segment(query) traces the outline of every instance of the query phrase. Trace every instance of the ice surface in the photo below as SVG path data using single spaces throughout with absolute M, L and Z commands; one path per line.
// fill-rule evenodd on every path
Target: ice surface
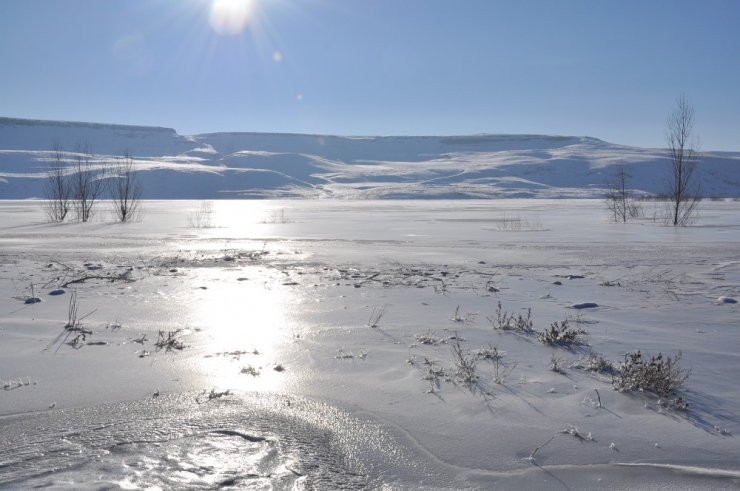
M 103 203 L 92 223 L 47 224 L 40 202 L 0 201 L 0 388 L 0 482 L 4 487 L 207 487 L 234 481 L 234 486 L 367 486 L 406 489 L 514 488 L 523 489 L 734 489 L 740 484 L 740 414 L 740 309 L 717 299 L 740 296 L 740 215 L 737 202 L 704 202 L 696 226 L 672 228 L 653 221 L 650 207 L 641 221 L 614 225 L 599 200 L 308 201 L 217 201 L 206 226 L 194 227 L 190 218 L 202 205 L 197 201 L 146 201 L 141 221 L 115 224 Z M 651 394 L 614 392 L 608 371 L 592 371 L 587 362 L 590 350 L 615 364 L 637 349 L 650 354 L 682 352 L 682 364 L 693 371 L 680 394 L 690 405 L 679 411 Z M 532 335 L 494 328 L 498 302 L 506 312 L 531 316 L 535 331 L 566 319 L 587 331 L 587 345 L 549 347 Z M 478 355 L 476 381 L 467 384 L 457 378 L 452 347 L 458 341 L 467 356 Z M 78 302 L 78 330 L 65 329 L 73 291 Z M 599 308 L 575 310 L 572 304 L 593 301 Z M 161 334 L 176 341 L 156 346 Z M 495 367 L 494 346 L 505 365 Z M 552 359 L 560 360 L 561 372 L 551 370 Z

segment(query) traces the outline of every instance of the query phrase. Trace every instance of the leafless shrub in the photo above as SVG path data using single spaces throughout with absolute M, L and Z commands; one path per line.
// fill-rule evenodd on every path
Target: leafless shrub
M 158 330 L 158 338 L 155 344 L 158 352 L 163 349 L 167 352 L 175 350 L 182 350 L 186 347 L 180 338 L 180 334 L 182 333 L 182 329 L 177 329 L 173 331 L 168 331 Z
M 262 220 L 262 224 L 285 224 L 291 221 L 286 217 L 285 208 L 282 208 L 278 210 L 273 210 L 270 215 Z
M 526 315 L 510 313 L 503 310 L 501 302 L 498 301 L 496 313 L 496 317 L 489 316 L 488 319 L 491 323 L 494 329 L 503 330 L 511 330 L 524 333 L 534 333 L 533 322 L 531 315 L 531 308 L 528 308 Z
M 683 385 L 690 375 L 690 370 L 681 367 L 680 362 L 682 355 L 681 351 L 676 352 L 673 356 L 664 356 L 661 352 L 656 356 L 643 356 L 639 350 L 625 355 L 625 360 L 619 368 L 619 374 L 613 377 L 612 384 L 615 389 L 621 391 L 632 391 L 636 390 L 650 392 L 662 397 L 671 397 Z
M 575 361 L 571 366 L 572 368 L 599 373 L 614 374 L 618 371 L 612 362 L 601 355 L 593 352 L 591 352 L 579 360 Z
M 204 392 L 196 397 L 196 403 L 201 404 L 230 395 L 231 394 L 230 389 L 223 391 L 217 391 L 213 389 L 209 392 Z
M 356 354 L 352 352 L 347 352 L 340 348 L 335 356 L 336 359 L 358 359 L 362 360 L 366 359 L 368 355 L 367 351 L 363 350 Z
M 85 345 L 88 336 L 93 334 L 92 330 L 83 327 L 82 320 L 93 314 L 96 309 L 81 317 L 78 316 L 79 305 L 76 291 L 72 291 L 68 306 L 68 319 L 61 334 L 44 350 L 49 349 L 55 345 L 59 346 L 63 343 L 71 346 L 76 349 L 78 349 Z M 71 340 L 68 339 L 73 336 Z
M 503 384 L 507 376 L 516 368 L 517 364 L 515 363 L 505 363 L 503 359 L 505 352 L 500 350 L 495 346 L 490 346 L 480 349 L 477 353 L 478 359 L 490 361 L 493 367 L 494 381 L 498 384 Z
M 114 207 L 114 210 L 119 221 L 123 223 L 130 221 L 138 216 L 140 210 L 142 191 L 141 181 L 139 180 L 137 172 L 134 167 L 132 158 L 127 151 L 122 158 L 112 164 L 108 181 L 109 190 Z
M 250 375 L 254 377 L 258 376 L 260 374 L 259 370 L 250 365 L 246 366 L 248 367 L 243 367 L 240 371 L 241 374 L 246 374 Z
M 558 357 L 553 353 L 550 358 L 549 367 L 551 371 L 561 374 L 565 373 L 565 359 L 561 357 Z
M 477 357 L 475 354 L 471 354 L 462 348 L 459 337 L 456 335 L 451 346 L 453 357 L 453 361 L 456 372 L 455 373 L 456 378 L 462 382 L 467 384 L 471 384 L 477 380 L 476 369 L 477 361 Z
M 105 188 L 103 178 L 93 162 L 93 154 L 87 145 L 83 145 L 77 149 L 74 161 L 71 165 L 70 190 L 70 194 L 77 219 L 83 222 L 88 222 L 92 216 L 95 203 L 99 200 Z
M 422 378 L 430 383 L 430 388 L 427 392 L 436 394 L 440 390 L 441 386 L 440 380 L 447 379 L 448 376 L 444 369 L 440 367 L 436 362 L 424 357 L 423 363 L 425 370 L 424 376 Z
M 562 321 L 552 323 L 549 329 L 538 333 L 537 336 L 540 341 L 546 344 L 551 345 L 569 346 L 570 345 L 585 344 L 583 337 L 584 331 L 579 328 L 581 327 L 571 327 L 568 319 Z
M 475 313 L 467 312 L 463 314 L 460 310 L 459 304 L 456 308 L 452 318 L 450 319 L 454 322 L 461 323 L 466 323 L 472 320 L 475 316 Z
M 191 213 L 188 217 L 188 226 L 191 228 L 213 228 L 213 215 L 214 213 L 212 201 L 201 201 L 198 209 Z
M 542 225 L 539 221 L 531 222 L 525 218 L 522 218 L 518 215 L 509 215 L 505 213 L 501 218 L 496 220 L 496 226 L 499 231 L 539 231 L 543 229 Z
M 416 341 L 421 344 L 426 345 L 437 345 L 443 342 L 443 339 L 434 334 L 429 330 L 426 334 L 418 335 L 416 337 Z
M 627 188 L 627 180 L 630 176 L 621 165 L 615 175 L 607 184 L 608 188 L 607 190 L 606 203 L 607 207 L 612 215 L 613 221 L 625 223 L 630 219 L 639 218 L 642 214 L 642 208 L 639 203 L 635 200 L 631 190 Z
M 61 222 L 65 220 L 71 207 L 71 184 L 67 166 L 63 156 L 63 146 L 58 142 L 54 144 L 53 153 L 54 151 L 53 159 L 46 172 L 47 178 L 45 183 L 44 190 L 46 212 L 49 219 L 54 222 Z

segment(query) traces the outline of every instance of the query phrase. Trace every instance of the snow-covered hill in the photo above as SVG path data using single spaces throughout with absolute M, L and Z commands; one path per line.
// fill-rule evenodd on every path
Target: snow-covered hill
M 593 138 L 532 135 L 485 135 L 442 137 L 351 137 L 262 133 L 220 133 L 184 136 L 169 128 L 44 121 L 0 118 L 0 199 L 42 197 L 46 169 L 53 156 L 52 148 L 57 143 L 63 146 L 65 159 L 73 159 L 77 149 L 85 145 L 95 154 L 94 159 L 102 164 L 113 161 L 125 152 L 130 152 L 141 172 L 145 197 L 167 199 L 187 198 L 304 197 L 365 199 L 404 198 L 476 198 L 521 197 L 548 198 L 599 197 L 603 195 L 605 185 L 620 165 L 631 175 L 630 185 L 641 193 L 658 194 L 664 190 L 668 162 L 664 151 L 616 145 Z M 704 192 L 706 196 L 740 197 L 740 152 L 703 152 L 699 171 Z

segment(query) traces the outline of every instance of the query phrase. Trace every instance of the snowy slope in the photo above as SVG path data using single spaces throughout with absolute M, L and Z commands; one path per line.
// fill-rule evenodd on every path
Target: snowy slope
M 107 162 L 127 151 L 134 156 L 142 174 L 145 196 L 149 198 L 180 198 L 305 197 L 366 199 L 399 198 L 485 198 L 508 197 L 559 198 L 600 197 L 607 182 L 618 166 L 624 166 L 632 177 L 630 184 L 641 193 L 657 194 L 664 190 L 667 161 L 664 151 L 616 145 L 593 138 L 532 135 L 488 135 L 441 137 L 353 137 L 260 133 L 223 133 L 183 136 L 168 128 L 43 121 L 0 118 L 0 198 L 13 199 L 43 196 L 44 173 L 55 143 L 63 144 L 66 158 L 73 159 L 75 150 L 86 144 L 100 162 Z M 707 196 L 740 197 L 740 153 L 704 152 L 700 170 L 703 189 Z

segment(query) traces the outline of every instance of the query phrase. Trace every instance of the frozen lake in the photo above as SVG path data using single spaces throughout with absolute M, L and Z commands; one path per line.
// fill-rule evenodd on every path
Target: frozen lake
M 592 200 L 373 201 L 146 201 L 140 221 L 117 225 L 102 204 L 92 223 L 49 224 L 38 201 L 0 201 L 0 387 L 0 485 L 9 487 L 94 488 L 328 488 L 447 489 L 500 487 L 526 489 L 736 489 L 740 484 L 740 413 L 740 308 L 731 300 L 740 298 L 740 202 L 704 201 L 696 224 L 685 229 L 662 226 L 660 205 L 645 203 L 644 217 L 633 223 L 613 224 L 602 202 Z M 681 350 L 681 364 L 692 372 L 678 394 L 689 406 L 679 410 L 652 394 L 612 390 L 612 373 L 584 368 L 584 360 L 597 355 L 617 364 L 634 351 L 675 356 Z M 538 341 L 537 333 L 562 320 L 585 330 L 581 344 L 551 346 Z M 530 308 L 534 333 L 494 329 L 498 314 L 526 315 Z M 459 379 L 453 346 L 475 360 L 475 380 Z M 77 308 L 77 330 L 66 329 L 72 304 Z M 500 355 L 497 364 L 489 355 L 494 347 Z

